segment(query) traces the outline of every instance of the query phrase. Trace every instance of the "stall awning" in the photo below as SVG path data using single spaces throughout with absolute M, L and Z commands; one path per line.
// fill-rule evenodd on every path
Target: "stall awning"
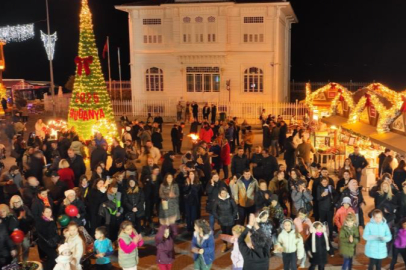
M 374 143 L 375 143 L 399 153 L 406 155 L 406 137 L 396 133 L 392 132 L 381 134 L 377 133 L 376 127 L 360 122 L 353 124 L 348 124 L 347 121 L 349 119 L 339 116 L 332 116 L 327 118 L 322 118 L 321 121 L 329 125 L 341 126 L 342 128 L 353 132 L 362 136 L 368 137 Z

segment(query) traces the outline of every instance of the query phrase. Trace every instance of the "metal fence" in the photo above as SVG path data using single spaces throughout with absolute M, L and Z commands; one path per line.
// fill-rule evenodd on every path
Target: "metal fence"
M 245 120 L 251 124 L 259 123 L 259 119 L 262 109 L 266 109 L 266 114 L 279 115 L 283 116 L 284 119 L 289 120 L 294 117 L 298 120 L 302 119 L 307 110 L 304 104 L 296 102 L 294 103 L 262 103 L 258 102 L 254 103 L 219 102 L 214 103 L 217 107 L 217 113 L 219 117 L 221 113 L 225 113 L 225 117 L 237 117 L 241 121 Z M 124 100 L 113 100 L 113 109 L 116 116 L 124 115 L 143 119 L 147 117 L 149 113 L 153 116 L 159 114 L 168 121 L 176 121 L 177 113 L 177 101 L 169 100 L 162 101 L 156 100 L 134 100 L 130 101 Z M 199 103 L 199 118 L 202 119 L 202 109 L 205 103 Z M 185 117 L 185 110 L 183 110 L 182 119 Z M 181 103 L 184 107 L 185 102 Z

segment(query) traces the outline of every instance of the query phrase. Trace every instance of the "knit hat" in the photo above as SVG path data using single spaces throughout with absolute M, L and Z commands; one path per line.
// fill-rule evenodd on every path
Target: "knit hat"
M 76 195 L 75 191 L 72 189 L 68 190 L 67 189 L 64 193 L 65 197 L 68 197 L 70 195 Z
M 315 223 L 314 221 L 312 228 L 310 229 L 312 234 L 312 253 L 316 253 L 316 238 L 315 240 L 316 234 L 316 227 L 320 225 L 323 226 L 323 235 L 325 240 L 326 246 L 326 250 L 328 251 L 330 250 L 328 236 L 326 232 L 326 228 L 322 222 L 316 221 Z
M 342 201 L 341 205 L 346 204 L 350 204 L 348 205 L 352 206 L 352 203 L 350 198 L 348 197 L 344 197 Z
M 270 198 L 272 203 L 272 201 L 278 201 L 278 196 L 276 194 L 272 194 Z
M 70 251 L 69 244 L 67 243 L 65 243 L 61 245 L 58 247 L 58 253 L 61 254 L 65 251 Z

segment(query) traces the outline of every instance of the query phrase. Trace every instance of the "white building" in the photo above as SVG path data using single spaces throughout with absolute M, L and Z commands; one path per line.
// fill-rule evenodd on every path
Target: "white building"
M 187 0 L 148 0 L 115 7 L 129 13 L 132 96 L 133 100 L 160 100 L 210 102 L 251 102 L 264 102 L 268 103 L 289 101 L 291 23 L 298 21 L 289 2 L 271 1 L 260 2 L 240 1 L 235 2 L 208 0 L 203 2 Z

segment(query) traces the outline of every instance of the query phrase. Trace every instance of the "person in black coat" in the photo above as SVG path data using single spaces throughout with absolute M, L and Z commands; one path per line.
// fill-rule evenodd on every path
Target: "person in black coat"
M 281 121 L 279 125 L 280 125 L 279 138 L 278 143 L 279 141 L 280 153 L 283 153 L 285 150 L 285 144 L 287 137 L 288 128 L 285 122 L 283 121 Z
M 269 149 L 269 148 L 271 145 L 271 135 L 270 130 L 268 124 L 265 123 L 262 127 L 263 135 L 263 142 L 262 140 L 263 149 Z
M 112 145 L 111 156 L 114 164 L 115 162 L 115 161 L 119 159 L 125 162 L 126 158 L 126 152 L 125 150 L 115 138 Z
M 195 102 L 193 102 L 191 106 L 192 107 L 192 111 L 193 117 L 195 121 L 198 121 L 198 111 L 199 107 L 197 103 Z
M 241 147 L 239 147 L 236 154 L 233 156 L 231 164 L 231 169 L 232 175 L 238 175 L 236 174 L 242 175 L 244 172 L 244 170 L 249 168 L 249 161 L 247 157 L 244 153 L 244 149 Z
M 269 150 L 268 149 L 264 149 L 263 148 L 262 153 L 263 158 L 261 164 L 262 176 L 265 181 L 266 179 L 266 181 L 268 184 L 270 180 L 272 180 L 275 175 L 275 171 L 276 173 L 278 170 L 278 164 L 277 159 L 273 156 L 269 154 Z
M 256 191 L 255 196 L 254 198 L 256 211 L 260 211 L 265 207 L 269 207 L 271 204 L 271 197 L 272 193 L 267 188 L 267 183 L 264 179 L 260 179 L 262 180 L 259 180 L 259 188 L 257 192 Z
M 218 222 L 221 227 L 222 234 L 232 235 L 232 226 L 234 226 L 238 211 L 237 206 L 234 200 L 230 196 L 226 187 L 222 187 L 219 191 L 217 200 L 215 200 L 212 211 L 214 218 L 218 220 Z M 221 251 L 224 252 L 227 250 L 227 243 L 228 242 L 224 241 L 224 245 Z
M 10 238 L 6 227 L 4 224 L 0 223 L 0 267 L 3 267 L 10 264 L 12 262 L 13 256 L 14 258 L 17 254 L 16 246 L 15 245 Z
M 209 213 L 209 221 L 211 229 L 214 231 L 215 216 L 214 215 L 213 211 L 213 207 L 218 198 L 220 191 L 223 188 L 227 188 L 227 186 L 224 182 L 220 180 L 219 173 L 218 175 L 217 171 L 212 171 L 211 175 L 211 179 L 207 185 L 206 189 L 207 199 L 206 208 L 206 212 Z
M 238 245 L 242 256 L 244 260 L 244 265 L 243 270 L 269 270 L 269 263 L 271 255 L 270 251 L 272 244 L 272 239 L 269 239 L 262 229 L 261 230 L 256 220 L 255 215 L 251 214 L 249 218 L 249 222 L 245 229 L 238 239 Z M 247 236 L 251 231 L 251 241 L 252 247 L 248 246 L 245 240 Z
M 159 204 L 160 200 L 159 193 L 159 188 L 163 180 L 158 166 L 154 164 L 151 174 L 146 176 L 142 179 L 144 195 L 145 195 L 145 218 L 144 222 L 145 226 L 148 230 L 147 233 L 154 233 L 155 231 L 154 224 L 152 219 L 154 214 L 157 216 L 159 212 Z
M 129 185 L 126 191 L 123 195 L 122 203 L 124 208 L 124 213 L 126 220 L 130 220 L 133 224 L 134 227 L 139 234 L 142 230 L 141 225 L 141 220 L 145 214 L 144 203 L 145 205 L 145 199 L 143 190 L 138 186 L 138 182 L 133 178 L 129 178 Z
M 163 150 L 163 146 L 162 144 L 163 140 L 161 130 L 158 128 L 152 132 L 151 139 L 152 142 L 155 147 L 161 150 L 162 148 Z
M 211 107 L 211 122 L 212 124 L 215 123 L 216 119 L 217 110 L 217 106 L 214 104 L 212 104 Z
M 175 157 L 175 153 L 171 151 L 170 151 L 164 155 L 164 159 L 162 165 L 161 173 L 162 177 L 165 177 L 165 175 L 170 174 L 175 175 L 176 171 L 176 170 L 173 165 L 173 162 Z
M 93 171 L 95 170 L 97 165 L 101 162 L 105 164 L 106 164 L 107 158 L 107 153 L 106 148 L 107 150 L 107 145 L 104 143 L 99 144 L 96 149 L 95 148 L 91 154 L 90 159 L 91 170 Z
M 384 181 L 378 186 L 376 186 L 372 188 L 369 192 L 369 196 L 373 198 L 374 198 L 375 208 L 375 209 L 379 209 L 382 211 L 387 222 L 389 224 L 394 221 L 395 217 L 396 207 L 397 209 L 395 194 L 392 193 L 392 189 L 390 183 L 386 182 L 388 181 Z
M 334 186 L 329 184 L 329 178 L 325 177 L 321 179 L 320 184 L 317 188 L 317 199 L 319 216 L 319 220 L 322 222 L 327 222 L 329 227 L 329 232 L 333 232 L 333 227 L 334 205 L 334 199 L 336 195 L 336 190 L 335 192 Z M 332 233 L 330 233 L 330 239 L 332 239 Z
M 402 190 L 403 184 L 406 179 L 406 164 L 405 160 L 401 160 L 399 163 L 398 167 L 394 170 L 393 177 L 394 182 L 397 186 L 399 190 Z
M 54 209 L 54 204 L 52 198 L 49 196 L 47 188 L 41 187 L 38 190 L 38 192 L 33 199 L 31 209 L 31 211 L 35 219 L 37 219 L 41 217 L 45 207 L 50 207 L 48 208 Z
M 27 181 L 23 188 L 22 193 L 22 197 L 24 204 L 25 205 L 29 208 L 31 208 L 32 202 L 34 198 L 38 192 L 39 187 L 39 181 L 34 177 L 29 177 L 28 176 Z
M 93 188 L 90 191 L 90 193 L 87 197 L 89 208 L 90 221 L 91 235 L 93 235 L 95 231 L 96 228 L 102 225 L 102 219 L 100 215 L 99 214 L 99 209 L 102 204 L 108 200 L 107 195 L 107 191 L 105 181 L 102 179 L 96 179 L 93 184 Z
M 305 249 L 309 257 L 310 264 L 309 270 L 314 270 L 317 265 L 319 270 L 324 270 L 324 267 L 327 263 L 327 257 L 330 250 L 330 246 L 327 237 L 326 233 L 326 229 L 321 222 L 314 222 L 313 225 L 312 232 L 310 236 L 305 243 Z M 321 235 L 316 235 L 316 233 L 321 233 Z
M 70 217 L 71 221 L 75 222 L 78 226 L 84 226 L 87 218 L 86 207 L 84 202 L 78 198 L 76 196 L 76 192 L 72 189 L 65 191 L 64 194 L 65 198 L 59 209 L 59 215 L 65 214 L 65 209 L 70 205 L 76 206 L 78 210 L 78 215 L 74 217 Z
M 185 198 L 185 210 L 187 230 L 189 232 L 193 232 L 194 224 L 195 220 L 197 219 L 198 211 L 200 215 L 200 196 L 202 187 L 197 175 L 195 171 L 189 171 L 185 184 L 183 189 Z
M 378 174 L 379 176 L 382 175 L 382 166 L 386 157 L 390 155 L 391 155 L 391 150 L 387 148 L 385 148 L 384 152 L 380 153 L 380 155 L 378 157 L 379 163 L 378 170 Z
M 336 205 L 341 205 L 344 197 L 348 197 L 352 199 L 351 200 L 352 208 L 357 216 L 358 216 L 359 226 L 364 227 L 365 225 L 363 211 L 362 207 L 365 206 L 365 203 L 362 192 L 362 187 L 358 186 L 358 182 L 356 179 L 352 179 L 348 182 L 348 186 L 342 191 L 340 199 L 336 202 Z
M 118 160 L 117 158 L 110 168 L 108 172 L 108 175 L 111 177 L 117 173 L 124 173 L 125 171 L 124 160 L 120 158 Z
M 60 181 L 59 176 L 57 172 L 53 172 L 51 175 L 51 179 L 53 183 L 53 185 L 50 189 L 49 191 L 54 204 L 53 212 L 55 213 L 59 213 L 59 209 L 65 197 L 65 193 L 69 188 L 66 182 L 62 181 Z
M 366 167 L 367 167 L 369 163 L 367 161 L 364 156 L 360 154 L 360 151 L 358 146 L 355 146 L 354 149 L 354 153 L 351 153 L 349 156 L 350 160 L 356 171 L 356 178 L 359 182 L 361 180 L 362 170 Z
M 43 173 L 44 165 L 45 165 L 42 152 L 38 150 L 39 151 L 35 151 L 29 163 L 29 168 L 30 168 L 27 173 L 26 177 L 34 176 L 42 185 L 43 183 Z
M 40 255 L 41 253 L 46 256 L 46 260 L 44 264 L 44 270 L 53 270 L 56 264 L 55 260 L 58 255 L 56 249 L 60 241 L 60 237 L 57 231 L 57 226 L 54 219 L 52 215 L 52 209 L 48 207 L 45 207 L 40 215 L 36 220 L 35 227 L 37 232 L 38 238 L 38 248 Z
M 293 136 L 289 136 L 286 140 L 285 142 L 285 146 L 284 151 L 285 149 L 284 158 L 284 159 L 286 163 L 287 171 L 291 171 L 292 168 L 294 168 L 296 161 L 296 159 L 295 154 L 296 150 L 294 146 L 293 140 Z
M 59 142 L 58 143 L 58 149 L 62 159 L 66 159 L 68 158 L 68 154 L 67 152 L 70 147 L 71 143 L 70 139 L 67 138 L 68 134 L 62 133 L 62 136 Z
M 171 130 L 171 138 L 173 149 L 173 151 L 175 154 L 180 152 L 180 149 L 178 149 L 179 141 L 180 140 L 178 130 L 178 125 L 176 124 L 174 124 Z
M 75 180 L 74 182 L 75 186 L 78 186 L 79 184 L 79 179 L 82 175 L 86 173 L 86 166 L 84 162 L 83 157 L 79 155 L 76 155 L 74 151 L 71 149 L 69 149 L 68 152 L 68 158 L 67 160 L 70 166 L 70 167 L 73 171 L 75 176 Z

